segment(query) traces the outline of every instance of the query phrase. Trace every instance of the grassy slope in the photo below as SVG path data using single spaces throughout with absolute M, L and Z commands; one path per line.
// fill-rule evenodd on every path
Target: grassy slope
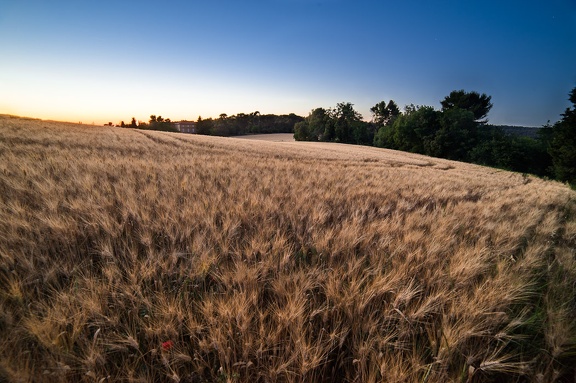
M 575 381 L 576 193 L 561 184 L 488 168 L 399 152 L 346 145 L 292 142 L 263 142 L 67 124 L 0 116 L 0 381 L 15 381 L 182 381 L 294 382 L 317 381 L 392 382 Z

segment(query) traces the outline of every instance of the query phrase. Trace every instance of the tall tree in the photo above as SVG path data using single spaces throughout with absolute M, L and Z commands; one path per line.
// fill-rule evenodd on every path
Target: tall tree
M 313 110 L 310 113 L 304 120 L 295 124 L 294 129 L 294 136 L 296 140 L 303 141 L 319 141 L 330 140 L 330 138 L 326 139 L 325 135 L 327 127 L 331 124 L 331 117 L 329 113 L 326 109 L 320 107 Z
M 378 103 L 370 109 L 373 115 L 373 120 L 378 126 L 389 125 L 400 114 L 400 110 L 397 105 L 393 100 L 389 100 L 388 105 L 384 100 Z
M 353 131 L 361 129 L 362 118 L 361 114 L 354 110 L 353 104 L 346 102 L 342 102 L 337 104 L 336 108 L 332 111 L 334 120 L 334 141 L 347 143 L 354 142 L 355 135 L 359 136 L 363 134 L 354 134 Z
M 469 152 L 477 145 L 477 131 L 473 113 L 468 110 L 457 108 L 452 108 L 443 112 L 439 119 L 440 125 L 440 129 L 435 133 L 434 138 L 430 144 L 430 154 L 436 157 L 446 158 L 454 160 L 465 161 L 469 159 Z
M 154 130 L 167 131 L 171 131 L 175 132 L 176 130 L 172 124 L 170 119 L 168 118 L 165 119 L 161 116 L 152 115 L 150 116 L 149 125 L 149 129 Z
M 309 123 L 306 119 L 303 121 L 299 122 L 295 124 L 294 129 L 294 139 L 297 141 L 317 141 L 312 139 L 309 130 Z
M 467 92 L 463 90 L 454 90 L 447 96 L 441 101 L 442 111 L 458 108 L 472 112 L 476 123 L 485 124 L 489 121 L 486 118 L 491 108 L 492 108 L 491 97 L 474 91 L 470 92 Z
M 378 130 L 373 142 L 376 146 L 431 155 L 432 150 L 431 146 L 437 132 L 440 128 L 440 124 L 439 120 L 440 112 L 436 111 L 430 106 L 419 106 L 409 105 L 405 108 L 405 112 L 397 117 L 391 125 L 383 126 Z
M 214 122 L 212 118 L 207 119 L 203 119 L 199 116 L 196 124 L 196 128 L 197 134 L 208 135 L 212 134 L 212 131 L 214 126 Z
M 572 108 L 567 108 L 562 115 L 562 119 L 553 126 L 549 152 L 552 158 L 554 172 L 557 179 L 561 181 L 566 181 L 576 186 L 576 87 L 569 93 L 569 100 L 573 103 Z

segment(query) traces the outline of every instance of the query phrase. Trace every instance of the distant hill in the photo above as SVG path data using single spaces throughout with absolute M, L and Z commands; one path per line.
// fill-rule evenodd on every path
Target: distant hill
M 512 126 L 510 125 L 492 125 L 493 127 L 497 127 L 502 129 L 506 134 L 519 136 L 523 136 L 533 138 L 537 138 L 538 136 L 539 127 Z

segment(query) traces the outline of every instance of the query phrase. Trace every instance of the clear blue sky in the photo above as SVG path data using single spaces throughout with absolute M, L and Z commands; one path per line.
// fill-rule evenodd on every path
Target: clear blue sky
M 555 121 L 568 105 L 568 93 L 576 84 L 576 4 L 575 0 L 521 1 L 432 1 L 251 0 L 159 1 L 84 0 L 60 1 L 0 0 L 0 113 L 92 123 L 128 121 L 133 117 L 146 121 L 151 113 L 176 120 L 216 117 L 221 113 L 233 114 L 255 112 L 281 114 L 293 112 L 305 116 L 315 107 L 333 107 L 339 102 L 351 102 L 367 121 L 371 118 L 369 109 L 379 101 L 393 99 L 401 106 L 412 103 L 439 107 L 439 101 L 455 89 L 473 90 L 491 95 L 494 106 L 489 116 L 491 123 L 540 126 L 548 120 Z

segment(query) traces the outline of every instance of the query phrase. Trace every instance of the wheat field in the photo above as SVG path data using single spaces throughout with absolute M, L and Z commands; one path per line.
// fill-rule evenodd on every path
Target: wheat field
M 5 116 L 0 116 L 0 382 L 575 382 L 576 371 L 576 192 L 564 185 L 516 173 L 389 150 L 325 143 L 255 141 L 59 123 Z

